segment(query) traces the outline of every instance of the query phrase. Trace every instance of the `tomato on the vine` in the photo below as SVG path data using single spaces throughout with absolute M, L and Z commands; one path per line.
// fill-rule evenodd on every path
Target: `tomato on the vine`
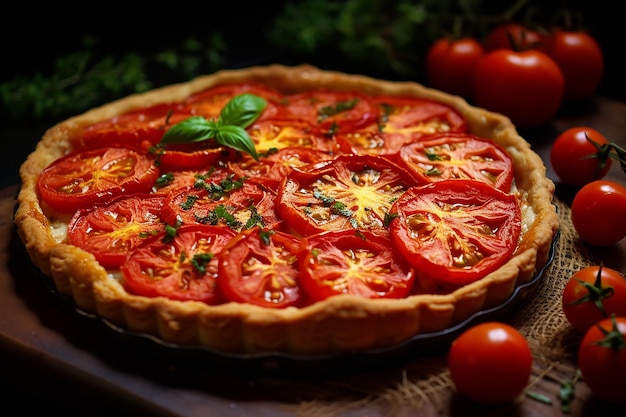
M 582 186 L 592 181 L 601 179 L 607 174 L 612 164 L 612 160 L 608 154 L 609 150 L 606 146 L 609 142 L 605 136 L 595 129 L 588 127 L 577 127 L 569 128 L 558 135 L 551 148 L 550 159 L 553 169 L 561 181 L 566 184 L 576 186 Z
M 473 72 L 477 62 L 486 53 L 481 43 L 476 38 L 468 37 L 456 39 L 447 37 L 436 40 L 430 47 L 427 52 L 426 59 L 426 75 L 430 86 L 437 89 L 469 99 L 472 99 L 472 80 Z
M 477 62 L 473 78 L 473 92 L 475 104 L 480 107 L 508 116 L 517 127 L 524 128 L 531 128 L 540 126 L 550 121 L 557 113 L 562 103 L 565 87 L 565 83 L 562 71 L 550 57 L 541 51 L 532 49 L 521 51 L 505 49 L 498 49 L 487 54 Z
M 601 47 L 592 35 L 583 31 L 555 29 L 549 38 L 549 55 L 561 69 L 565 82 L 564 99 L 571 100 L 588 99 L 594 95 L 599 86 L 604 74 L 604 57 Z
M 522 393 L 529 382 L 532 368 L 533 357 L 528 343 L 524 336 L 516 329 L 508 324 L 497 322 L 485 322 L 468 328 L 452 342 L 448 355 L 448 364 L 450 375 L 458 393 L 473 401 L 488 404 L 499 404 L 515 400 Z
M 585 242 L 597 246 L 609 246 L 621 241 L 626 235 L 626 223 L 623 218 L 626 211 L 626 188 L 614 181 L 602 180 L 596 180 L 585 185 L 575 194 L 571 207 L 571 217 L 573 225 L 579 236 Z
M 589 329 L 585 334 L 579 347 L 577 361 L 582 377 L 594 396 L 609 403 L 622 404 L 626 402 L 626 362 L 626 317 L 621 316 L 604 319 Z
M 547 50 L 544 37 L 539 31 L 533 29 L 522 23 L 510 21 L 499 24 L 492 28 L 487 34 L 484 44 L 486 51 L 491 51 L 499 49 L 523 50 L 530 49 L 539 49 L 543 51 Z
M 618 271 L 602 266 L 590 266 L 582 269 L 573 274 L 567 282 L 562 295 L 562 305 L 563 311 L 569 323 L 578 331 L 584 334 L 592 325 L 613 314 L 626 317 L 626 280 Z

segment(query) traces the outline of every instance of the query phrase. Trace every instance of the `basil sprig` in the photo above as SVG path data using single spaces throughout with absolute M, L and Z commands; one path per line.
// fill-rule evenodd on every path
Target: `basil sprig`
M 223 107 L 217 120 L 209 120 L 202 116 L 193 116 L 170 127 L 165 133 L 161 141 L 162 145 L 199 142 L 211 139 L 215 140 L 218 144 L 248 153 L 257 161 L 258 156 L 253 142 L 245 129 L 255 121 L 266 107 L 268 102 L 263 98 L 249 93 L 245 93 L 234 97 Z

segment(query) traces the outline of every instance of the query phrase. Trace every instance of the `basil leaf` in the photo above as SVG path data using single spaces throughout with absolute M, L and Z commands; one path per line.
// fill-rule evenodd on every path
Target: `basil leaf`
M 255 121 L 266 107 L 268 102 L 263 98 L 249 93 L 245 93 L 234 97 L 229 101 L 221 111 L 219 119 L 222 125 L 232 125 L 239 126 L 243 128 L 247 127 Z
M 162 138 L 161 143 L 166 144 L 176 144 L 198 142 L 210 139 L 215 136 L 216 131 L 220 128 L 217 123 L 208 120 L 201 116 L 193 116 L 191 117 L 171 126 L 165 133 Z
M 225 146 L 241 151 L 249 153 L 255 160 L 258 160 L 258 156 L 253 142 L 247 132 L 243 127 L 232 125 L 222 125 L 216 132 L 214 139 L 218 144 Z

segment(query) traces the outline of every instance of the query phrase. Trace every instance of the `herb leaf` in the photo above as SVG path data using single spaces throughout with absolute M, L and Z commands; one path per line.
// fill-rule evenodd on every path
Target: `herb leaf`
M 219 120 L 222 125 L 233 125 L 245 128 L 254 122 L 267 105 L 267 101 L 263 98 L 252 94 L 245 93 L 235 97 L 229 101 L 221 111 Z
M 208 120 L 202 116 L 193 116 L 174 125 L 164 133 L 161 142 L 163 144 L 178 144 L 204 141 L 214 137 L 219 128 L 215 122 Z
M 249 153 L 255 160 L 258 160 L 258 156 L 255 149 L 254 144 L 245 129 L 242 127 L 234 125 L 222 125 L 217 130 L 214 137 L 215 141 L 221 145 L 226 146 L 241 151 Z

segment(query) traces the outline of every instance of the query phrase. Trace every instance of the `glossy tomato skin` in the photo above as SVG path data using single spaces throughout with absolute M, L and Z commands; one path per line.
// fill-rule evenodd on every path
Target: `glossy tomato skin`
M 473 92 L 475 104 L 480 107 L 508 116 L 518 128 L 533 128 L 546 124 L 556 115 L 562 103 L 565 86 L 563 74 L 557 64 L 546 54 L 538 50 L 515 51 L 506 49 L 498 49 L 487 54 L 479 60 L 474 71 L 473 84 Z
M 603 51 L 593 36 L 586 32 L 556 29 L 550 37 L 550 48 L 548 53 L 561 69 L 564 76 L 565 84 L 564 99 L 569 100 L 579 100 L 588 99 L 594 96 L 603 78 L 605 65 Z
M 499 49 L 523 50 L 532 49 L 539 49 L 545 52 L 547 48 L 544 37 L 539 32 L 524 25 L 518 22 L 505 22 L 492 28 L 488 33 L 484 43 L 484 47 L 486 51 L 491 51 Z
M 581 269 L 572 275 L 566 284 L 562 297 L 563 311 L 569 323 L 579 332 L 583 334 L 596 323 L 614 314 L 626 317 L 626 280 L 618 271 L 602 266 L 590 266 Z
M 610 246 L 622 240 L 626 235 L 626 223 L 623 218 L 626 211 L 626 188 L 616 182 L 605 180 L 596 180 L 585 185 L 575 194 L 571 207 L 571 217 L 573 225 L 581 239 L 588 244 L 596 246 Z
M 597 157 L 590 157 L 591 155 L 598 154 L 599 150 L 590 140 L 600 145 L 605 145 L 609 143 L 606 137 L 601 133 L 595 129 L 588 127 L 577 126 L 568 129 L 559 134 L 556 139 L 551 148 L 550 159 L 553 169 L 561 181 L 566 184 L 574 186 L 582 186 L 592 181 L 602 179 L 608 172 L 612 164 L 612 160 L 606 157 L 604 161 Z
M 390 212 L 395 217 L 390 223 L 390 234 L 395 248 L 400 251 L 417 272 L 419 285 L 428 290 L 456 288 L 471 283 L 496 269 L 509 259 L 515 248 L 521 231 L 521 213 L 516 197 L 501 191 L 483 182 L 465 179 L 458 179 L 431 183 L 423 186 L 412 187 L 393 203 Z
M 155 195 L 138 194 L 136 195 L 124 196 L 104 205 L 97 206 L 92 209 L 86 209 L 77 211 L 68 224 L 68 238 L 70 243 L 83 249 L 93 254 L 98 262 L 105 267 L 115 269 L 120 267 L 130 252 L 142 244 L 152 236 L 164 230 L 164 224 L 161 220 L 160 215 L 164 197 Z
M 217 287 L 224 300 L 252 304 L 268 308 L 282 308 L 299 305 L 301 300 L 300 273 L 298 258 L 300 247 L 300 240 L 289 234 L 278 231 L 264 230 L 256 227 L 241 232 L 226 245 L 219 255 Z
M 159 170 L 154 164 L 154 158 L 130 148 L 120 147 L 109 148 L 105 147 L 85 150 L 67 155 L 54 161 L 40 175 L 37 182 L 38 190 L 44 202 L 54 208 L 61 211 L 73 211 L 83 208 L 89 208 L 97 204 L 106 202 L 115 197 L 125 194 L 149 192 L 159 175 Z
M 624 404 L 626 400 L 626 362 L 626 346 L 623 341 L 626 336 L 626 317 L 614 317 L 615 325 L 612 318 L 606 318 L 590 328 L 585 334 L 579 346 L 577 362 L 585 382 L 595 397 L 614 404 Z M 614 337 L 614 345 L 601 344 L 606 340 L 606 334 L 612 330 L 621 335 L 621 341 Z
M 410 293 L 415 276 L 412 269 L 403 259 L 396 257 L 390 241 L 388 237 L 366 231 L 342 230 L 324 232 L 307 237 L 303 242 L 303 250 L 300 257 L 301 282 L 310 302 L 319 301 L 335 295 L 351 294 L 369 298 L 404 298 Z
M 430 86 L 437 89 L 469 99 L 472 99 L 472 79 L 475 66 L 478 61 L 485 53 L 483 46 L 476 38 L 468 37 L 458 39 L 444 38 L 435 41 L 430 47 L 427 52 L 426 59 L 426 75 Z
M 528 342 L 518 330 L 508 324 L 496 322 L 486 322 L 472 326 L 459 335 L 452 343 L 448 355 L 448 364 L 450 375 L 458 393 L 475 402 L 487 404 L 500 404 L 515 400 L 524 390 L 528 383 L 531 374 L 533 358 Z

